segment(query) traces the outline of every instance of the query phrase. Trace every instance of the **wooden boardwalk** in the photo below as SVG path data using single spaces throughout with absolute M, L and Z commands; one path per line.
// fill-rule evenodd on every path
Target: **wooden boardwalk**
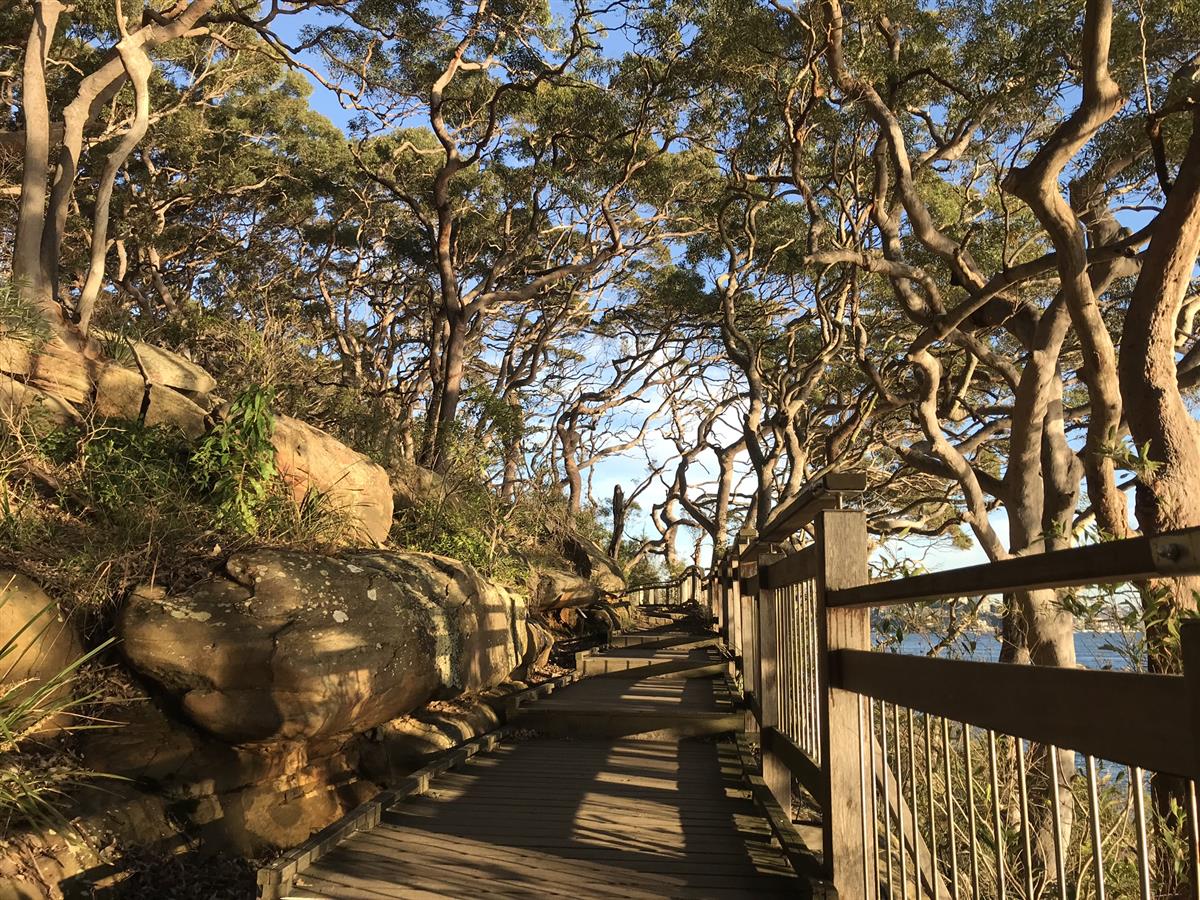
M 702 676 L 689 678 L 686 672 L 646 677 L 634 670 L 587 678 L 526 709 L 517 724 L 537 729 L 536 736 L 518 736 L 435 780 L 428 792 L 391 806 L 374 829 L 360 832 L 324 856 L 298 877 L 289 897 L 370 900 L 401 897 L 789 897 L 804 892 L 747 791 L 734 742 L 712 733 L 739 720 L 719 680 L 702 667 L 713 660 L 704 652 L 696 661 Z M 681 651 L 661 648 L 614 648 L 608 655 L 650 662 L 679 660 Z M 573 737 L 546 736 L 546 723 L 564 723 Z M 660 644 L 687 638 L 657 637 Z M 679 735 L 707 734 L 689 741 Z

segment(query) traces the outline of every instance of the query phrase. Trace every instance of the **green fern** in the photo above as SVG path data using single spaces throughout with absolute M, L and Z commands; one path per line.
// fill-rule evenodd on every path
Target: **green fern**
M 191 468 L 197 481 L 211 491 L 216 502 L 218 525 L 247 534 L 257 534 L 263 509 L 268 502 L 273 485 L 278 475 L 274 447 L 271 442 L 275 419 L 271 411 L 272 391 L 253 388 L 232 401 L 225 418 L 202 439 L 191 458 Z

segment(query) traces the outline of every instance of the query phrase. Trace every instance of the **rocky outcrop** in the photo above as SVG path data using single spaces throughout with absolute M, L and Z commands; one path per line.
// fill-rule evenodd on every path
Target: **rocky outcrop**
M 191 439 L 199 439 L 222 413 L 215 380 L 204 369 L 176 353 L 144 343 L 101 333 L 100 340 L 119 352 L 120 361 L 74 350 L 58 336 L 37 345 L 11 339 L 0 339 L 0 424 L 19 421 L 36 428 L 53 428 L 83 421 L 86 415 L 178 428 Z M 311 491 L 318 491 L 348 523 L 344 543 L 356 546 L 378 546 L 385 541 L 392 525 L 393 489 L 385 470 L 320 429 L 286 416 L 276 416 L 273 437 L 277 466 L 299 502 Z
M 123 649 L 132 667 L 175 696 L 190 719 L 202 728 L 233 743 L 308 739 L 367 730 L 410 711 L 432 697 L 480 690 L 502 682 L 525 661 L 529 640 L 524 599 L 480 577 L 469 565 L 427 554 L 382 552 L 344 554 L 337 558 L 277 551 L 234 554 L 220 576 L 173 597 L 150 587 L 137 591 L 123 610 L 119 625 Z
M 397 459 L 390 463 L 390 478 L 395 512 L 399 513 L 403 511 L 445 502 L 449 494 L 449 490 L 442 476 L 409 460 Z
M 352 542 L 361 545 L 380 545 L 386 540 L 392 524 L 393 510 L 393 495 L 387 472 L 381 467 L 317 428 L 288 416 L 276 416 L 272 438 L 278 467 L 299 503 L 311 489 L 320 492 L 329 504 L 349 521 L 358 533 L 351 536 Z
M 579 536 L 569 536 L 562 540 L 562 556 L 547 554 L 527 554 L 526 559 L 530 573 L 527 583 L 533 609 L 541 610 L 555 610 L 591 606 L 599 602 L 606 595 L 617 594 L 625 589 L 626 583 L 619 565 L 605 554 L 593 541 Z

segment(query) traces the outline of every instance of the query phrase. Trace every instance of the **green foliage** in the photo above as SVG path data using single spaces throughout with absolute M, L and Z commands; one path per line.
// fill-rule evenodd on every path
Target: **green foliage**
M 326 546 L 346 536 L 347 519 L 323 494 L 313 491 L 298 499 L 276 470 L 270 439 L 271 418 L 263 394 L 240 396 L 224 423 L 195 445 L 177 430 L 128 422 L 91 423 L 34 434 L 11 429 L 0 435 L 0 562 L 25 570 L 69 605 L 87 611 L 89 624 L 103 636 L 113 604 L 132 586 L 150 581 L 176 588 L 206 574 L 215 554 L 261 544 L 307 548 Z
M 271 441 L 274 425 L 271 409 L 272 393 L 268 390 L 253 390 L 242 394 L 232 402 L 226 415 L 198 444 L 191 458 L 193 474 L 198 482 L 209 490 L 216 504 L 217 524 L 245 534 L 257 534 L 261 514 L 279 474 L 275 462 L 275 451 Z
M 40 311 L 30 304 L 10 282 L 0 277 L 0 338 L 18 341 L 30 345 L 32 350 L 36 350 L 50 338 L 51 334 L 48 324 Z

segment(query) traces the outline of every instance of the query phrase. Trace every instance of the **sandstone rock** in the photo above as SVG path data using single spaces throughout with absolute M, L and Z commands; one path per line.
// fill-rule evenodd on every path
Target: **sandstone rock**
M 132 342 L 131 347 L 146 381 L 150 384 L 172 388 L 194 394 L 207 394 L 216 390 L 217 384 L 210 374 L 200 366 L 178 354 L 160 347 L 141 342 Z
M 277 465 L 299 501 L 311 490 L 315 489 L 328 497 L 329 502 L 349 519 L 359 542 L 383 544 L 391 528 L 393 509 L 392 487 L 384 469 L 321 430 L 288 416 L 276 416 L 272 441 L 276 449 Z
M 391 463 L 390 482 L 393 494 L 394 509 L 397 513 L 403 510 L 419 508 L 428 504 L 440 502 L 445 499 L 448 489 L 442 477 L 433 471 L 406 460 L 400 459 Z
M 523 598 L 481 577 L 471 566 L 452 559 L 431 554 L 394 552 L 363 552 L 345 556 L 356 564 L 378 572 L 409 593 L 416 602 L 433 602 L 445 633 L 438 650 L 438 665 L 443 684 L 451 693 L 479 691 L 504 681 L 523 661 L 528 645 L 526 622 L 527 608 Z
M 77 406 L 83 405 L 91 399 L 93 383 L 92 373 L 96 363 L 67 345 L 62 339 L 54 337 L 39 348 L 30 365 L 28 376 L 29 383 L 70 404 Z
M 25 341 L 13 339 L 0 339 L 0 372 L 12 375 L 26 376 L 30 374 L 33 362 L 33 354 L 31 345 Z
M 588 580 L 602 591 L 608 593 L 618 593 L 625 590 L 626 582 L 621 568 L 600 546 L 590 539 L 583 536 L 576 535 L 567 537 L 563 542 L 564 556 L 573 563 L 576 573 Z
M 533 608 L 540 610 L 547 610 L 590 605 L 598 600 L 600 595 L 599 589 L 584 577 L 559 567 L 554 567 L 544 562 L 534 562 L 531 566 L 531 572 L 528 583 Z
M 28 385 L 0 373 L 0 427 L 10 427 L 17 424 L 25 424 L 37 428 L 46 426 L 57 427 L 80 421 L 79 413 L 67 402 L 36 387 Z
M 204 409 L 182 394 L 170 388 L 152 384 L 149 390 L 149 401 L 143 422 L 148 426 L 170 426 L 177 427 L 192 440 L 198 438 L 205 432 L 207 425 L 207 416 Z
M 526 678 L 537 669 L 542 668 L 548 664 L 550 655 L 554 645 L 554 636 L 546 627 L 530 620 L 527 624 L 529 636 L 529 644 L 525 657 L 519 670 L 520 677 Z
M 23 575 L 7 569 L 0 569 L 0 647 L 8 646 L 10 651 L 0 658 L 0 683 L 10 683 L 34 678 L 31 688 L 38 682 L 54 677 L 78 659 L 84 652 L 75 628 L 63 618 L 56 604 L 37 584 Z
M 119 365 L 109 363 L 101 367 L 97 378 L 94 408 L 97 414 L 104 418 L 140 420 L 146 393 L 146 385 L 141 375 L 137 372 Z
M 483 689 L 503 681 L 523 661 L 529 645 L 522 599 L 484 580 L 468 566 L 422 553 L 352 553 L 339 558 L 266 550 L 233 555 L 223 575 L 172 598 L 152 589 L 137 590 L 122 613 L 118 628 L 131 666 L 177 697 L 189 718 L 204 729 L 234 743 L 300 740 L 364 731 L 407 713 L 433 696 Z

